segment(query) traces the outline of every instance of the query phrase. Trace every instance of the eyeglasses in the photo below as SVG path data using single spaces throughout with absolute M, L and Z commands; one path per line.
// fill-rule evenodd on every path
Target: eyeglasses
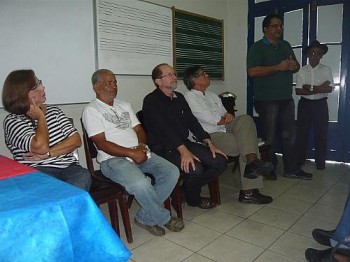
M 283 29 L 285 27 L 282 25 L 276 24 L 272 24 L 268 26 L 273 28 L 275 28 L 273 29 L 279 28 Z
M 206 74 L 207 73 L 203 71 L 201 72 L 196 74 L 196 77 L 205 76 Z
M 35 90 L 39 85 L 42 85 L 42 80 L 37 80 L 37 81 L 33 87 L 32 86 L 31 90 Z
M 164 75 L 163 75 L 158 78 L 160 79 L 166 77 L 170 77 L 168 78 L 173 77 L 177 77 L 177 74 L 175 73 L 169 73 Z

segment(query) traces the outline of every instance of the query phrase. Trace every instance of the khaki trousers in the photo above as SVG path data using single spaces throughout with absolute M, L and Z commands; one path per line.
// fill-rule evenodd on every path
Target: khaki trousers
M 219 132 L 211 133 L 211 138 L 214 144 L 222 150 L 229 156 L 239 156 L 239 163 L 241 186 L 241 190 L 246 190 L 258 188 L 263 188 L 263 180 L 262 175 L 255 179 L 248 179 L 244 177 L 244 172 L 246 164 L 246 155 L 252 153 L 256 154 L 259 158 L 259 153 L 257 135 L 256 127 L 254 122 L 252 118 L 248 115 L 241 115 L 236 117 L 232 122 L 226 125 L 226 132 Z

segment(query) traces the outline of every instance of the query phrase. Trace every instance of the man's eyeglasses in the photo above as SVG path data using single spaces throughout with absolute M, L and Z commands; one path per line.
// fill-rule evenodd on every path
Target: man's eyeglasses
M 37 80 L 37 81 L 33 87 L 32 86 L 31 90 L 35 90 L 39 85 L 42 85 L 42 80 Z
M 196 74 L 196 77 L 205 76 L 206 74 L 207 73 L 203 71 L 201 72 Z
M 272 24 L 268 26 L 273 28 L 275 28 L 273 29 L 279 28 L 283 29 L 285 27 L 282 25 L 276 24 Z
M 168 78 L 173 77 L 177 77 L 177 74 L 175 73 L 169 73 L 164 75 L 163 75 L 158 78 L 160 79 L 166 77 L 170 77 Z

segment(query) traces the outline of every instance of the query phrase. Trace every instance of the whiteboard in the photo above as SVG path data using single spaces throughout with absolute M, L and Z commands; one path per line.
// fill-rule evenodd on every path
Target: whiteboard
M 0 73 L 0 90 L 2 94 L 3 83 L 7 75 L 13 70 L 30 68 L 34 70 L 38 78 L 42 80 L 45 87 L 48 104 L 64 104 L 86 102 L 90 101 L 95 97 L 90 80 L 92 74 L 95 70 L 96 66 L 95 58 L 93 0 L 0 0 L 0 56 L 1 60 Z M 2 107 L 2 100 L 0 106 Z
M 96 0 L 96 15 L 97 51 L 98 67 L 110 69 L 116 74 L 143 75 L 150 75 L 152 70 L 157 64 L 164 63 L 173 64 L 172 27 L 172 11 L 170 8 L 143 1 L 135 0 Z

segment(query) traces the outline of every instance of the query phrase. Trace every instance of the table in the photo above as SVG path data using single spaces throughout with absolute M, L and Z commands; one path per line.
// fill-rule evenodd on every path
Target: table
M 87 192 L 44 174 L 40 172 L 28 172 L 28 173 L 0 180 L 0 261 L 85 261 L 127 261 L 131 254 L 120 240 Z

